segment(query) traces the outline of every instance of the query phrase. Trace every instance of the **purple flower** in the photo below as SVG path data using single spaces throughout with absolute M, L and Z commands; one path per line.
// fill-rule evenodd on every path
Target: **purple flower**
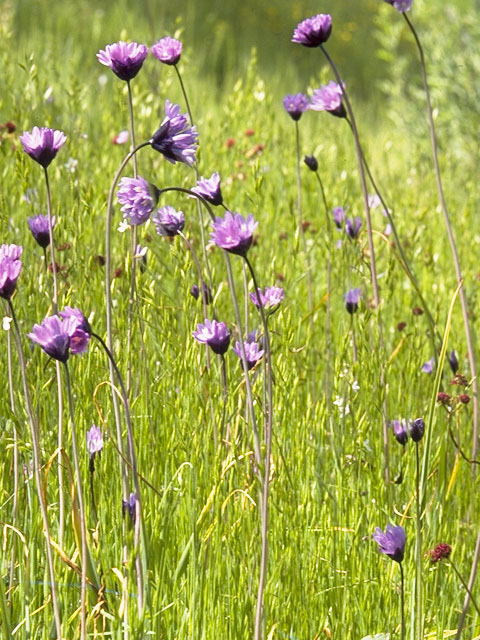
M 430 360 L 424 363 L 421 370 L 425 373 L 430 374 L 432 373 L 434 368 L 435 363 L 435 359 L 433 356 Z
M 196 159 L 196 152 L 198 135 L 195 126 L 189 126 L 186 114 L 180 114 L 180 106 L 172 103 L 167 99 L 165 103 L 165 116 L 160 127 L 154 134 L 149 142 L 153 148 L 161 153 L 170 163 L 183 162 L 190 166 L 194 164 Z
M 298 93 L 294 95 L 288 95 L 283 98 L 283 105 L 285 109 L 294 121 L 298 121 L 301 117 L 304 112 L 309 108 L 309 102 L 308 97 L 301 93 Z
M 69 350 L 71 337 L 78 329 L 77 319 L 71 316 L 66 319 L 62 319 L 59 315 L 53 315 L 44 319 L 40 325 L 34 325 L 32 332 L 26 335 L 33 341 L 39 344 L 44 351 L 48 355 L 66 364 L 70 354 Z
M 403 559 L 406 541 L 406 536 L 404 528 L 401 526 L 393 526 L 388 523 L 385 532 L 385 534 L 381 529 L 377 527 L 372 537 L 378 543 L 380 552 L 386 554 L 395 561 L 400 563 Z
M 158 234 L 160 235 L 172 237 L 176 235 L 183 230 L 185 223 L 184 213 L 181 211 L 177 211 L 171 206 L 164 206 L 156 211 L 152 218 Z
M 423 437 L 425 429 L 425 424 L 423 418 L 418 418 L 411 423 L 409 431 L 411 437 L 414 442 L 418 443 Z
M 459 368 L 459 365 L 457 357 L 455 350 L 452 350 L 448 355 L 448 360 L 451 368 L 454 375 L 456 375 L 457 372 Z
M 70 343 L 69 347 L 72 354 L 75 355 L 86 351 L 92 330 L 88 321 L 80 309 L 67 306 L 63 311 L 59 312 L 59 316 L 65 320 L 69 320 L 75 323 L 75 327 L 70 334 Z
M 9 301 L 15 290 L 17 281 L 22 267 L 20 259 L 23 249 L 21 246 L 13 245 L 0 245 L 0 297 L 1 297 Z
M 170 65 L 176 65 L 180 59 L 182 52 L 182 42 L 171 37 L 168 36 L 163 38 L 153 45 L 151 49 L 153 55 L 159 60 L 165 64 Z
M 128 512 L 132 523 L 135 524 L 137 514 L 138 502 L 137 497 L 135 493 L 130 493 L 128 500 L 122 500 L 122 513 L 125 518 L 126 511 Z
M 218 172 L 214 172 L 210 178 L 206 179 L 202 176 L 197 182 L 196 187 L 192 188 L 191 191 L 205 199 L 208 202 L 214 206 L 222 205 L 223 199 L 220 184 L 220 175 Z
M 212 304 L 213 298 L 211 290 L 209 286 L 203 281 L 201 285 L 202 289 L 202 298 L 206 305 Z M 200 290 L 197 284 L 192 285 L 190 293 L 196 299 L 198 299 L 200 294 Z
M 360 217 L 355 217 L 353 221 L 348 217 L 345 221 L 345 231 L 351 239 L 357 239 L 360 229 L 362 225 L 362 221 Z
M 413 3 L 413 0 L 386 0 L 384 1 L 388 3 L 402 13 L 406 11 L 410 10 L 411 7 Z
M 344 296 L 347 311 L 351 314 L 355 313 L 358 309 L 358 305 L 362 296 L 362 291 L 358 288 L 354 288 L 356 289 L 349 290 Z
M 67 139 L 63 132 L 44 127 L 40 128 L 34 126 L 31 132 L 24 132 L 20 139 L 25 152 L 34 160 L 46 169 L 55 157 L 60 148 L 63 146 Z
M 343 207 L 335 207 L 333 210 L 333 214 L 334 222 L 336 226 L 338 229 L 342 229 L 343 223 L 345 221 L 346 215 L 345 211 Z
M 307 156 L 307 154 L 304 158 L 304 161 L 308 168 L 312 171 L 316 172 L 318 169 L 318 162 L 314 156 Z
M 128 82 L 134 78 L 139 72 L 148 53 L 148 49 L 145 45 L 134 42 L 128 43 L 121 41 L 113 44 L 107 45 L 105 50 L 101 50 L 95 55 L 100 63 L 111 68 L 112 70 L 120 79 Z
M 136 178 L 122 178 L 119 183 L 120 187 L 117 193 L 117 198 L 122 207 L 123 217 L 132 225 L 139 225 L 147 221 L 157 202 L 157 196 L 155 187 L 149 183 L 142 177 Z
M 342 101 L 342 88 L 335 82 L 331 81 L 328 85 L 320 87 L 319 89 L 314 90 L 311 100 L 310 109 L 317 111 L 327 111 L 333 115 L 342 118 L 346 117 L 346 111 Z
M 249 336 L 248 340 L 244 342 L 244 347 L 247 364 L 247 369 L 249 370 L 262 358 L 264 354 L 264 350 L 261 350 L 258 343 L 255 340 L 256 331 L 253 336 Z M 241 346 L 239 341 L 237 341 L 233 350 L 240 359 L 242 359 L 242 355 Z
M 86 434 L 87 448 L 91 457 L 94 457 L 98 453 L 102 451 L 104 444 L 102 430 L 95 425 L 91 425 L 93 426 L 88 430 Z
M 396 439 L 401 445 L 405 446 L 408 440 L 408 433 L 407 424 L 405 420 L 393 420 L 392 425 L 393 432 Z
M 250 299 L 257 308 L 261 305 L 264 309 L 272 309 L 278 306 L 283 300 L 285 296 L 283 288 L 279 287 L 266 287 L 264 293 L 260 288 L 259 290 L 260 304 L 255 292 L 250 293 Z
M 48 220 L 48 216 L 40 214 L 33 217 L 28 217 L 27 222 L 30 230 L 33 236 L 36 241 L 41 247 L 45 249 L 49 245 L 50 241 Z M 52 230 L 55 225 L 55 215 L 52 218 Z
M 223 219 L 217 216 L 213 224 L 214 229 L 211 233 L 211 238 L 215 243 L 219 247 L 234 254 L 245 257 L 251 245 L 253 237 L 253 233 L 259 223 L 254 220 L 253 214 L 249 214 L 245 220 L 241 214 L 227 211 Z
M 214 353 L 222 355 L 227 351 L 230 343 L 230 333 L 225 323 L 212 320 L 205 319 L 204 324 L 197 324 L 197 330 L 192 335 L 198 342 L 209 345 L 214 352 Z
M 317 15 L 306 19 L 299 23 L 295 30 L 291 41 L 297 43 L 301 44 L 307 47 L 318 47 L 328 40 L 332 29 L 332 20 L 330 14 L 319 14 Z

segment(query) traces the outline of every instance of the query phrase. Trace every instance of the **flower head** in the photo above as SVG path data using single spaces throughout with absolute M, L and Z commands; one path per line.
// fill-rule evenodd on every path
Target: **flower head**
M 60 317 L 65 320 L 69 320 L 76 325 L 70 334 L 70 343 L 69 347 L 72 354 L 77 354 L 85 352 L 92 332 L 88 321 L 80 309 L 67 306 L 64 310 L 59 312 Z
M 193 165 L 196 159 L 196 152 L 198 135 L 195 126 L 189 126 L 186 114 L 180 114 L 180 106 L 172 103 L 167 99 L 165 103 L 165 116 L 160 127 L 154 134 L 150 140 L 151 146 L 162 154 L 170 163 L 183 162 L 189 166 Z
M 262 358 L 264 354 L 264 350 L 260 348 L 259 344 L 255 339 L 256 332 L 251 336 L 249 336 L 249 340 L 243 342 L 247 364 L 247 369 L 249 370 Z M 239 341 L 237 341 L 233 350 L 240 359 L 242 359 L 242 353 L 241 346 Z
M 309 102 L 308 97 L 301 93 L 299 93 L 292 95 L 286 95 L 283 99 L 283 105 L 285 109 L 294 121 L 298 121 L 302 115 L 309 107 Z
M 433 356 L 430 360 L 424 363 L 421 370 L 425 373 L 430 374 L 433 372 L 435 363 L 435 359 Z
M 95 425 L 91 425 L 93 426 L 88 430 L 86 434 L 87 448 L 91 457 L 94 457 L 96 453 L 100 453 L 102 451 L 104 444 L 102 430 Z
M 335 224 L 338 229 L 342 229 L 342 227 L 346 217 L 346 215 L 345 211 L 343 207 L 336 207 L 332 210 L 334 222 Z
M 171 37 L 168 36 L 163 38 L 153 45 L 151 49 L 153 55 L 159 60 L 165 64 L 170 65 L 176 65 L 180 59 L 182 52 L 182 42 Z
M 53 315 L 44 319 L 40 325 L 34 325 L 32 332 L 26 335 L 33 341 L 39 344 L 44 351 L 48 355 L 61 362 L 66 363 L 70 354 L 70 339 L 77 329 L 77 321 L 73 316 L 63 320 L 59 315 Z
M 316 111 L 327 111 L 333 115 L 342 118 L 346 117 L 346 111 L 342 101 L 342 88 L 335 82 L 331 81 L 328 85 L 320 87 L 319 89 L 314 90 L 309 108 Z
M 128 511 L 132 524 L 135 524 L 137 512 L 138 505 L 138 501 L 137 497 L 135 493 L 130 493 L 128 500 L 122 500 L 122 511 L 123 517 Z
M 266 287 L 264 293 L 260 288 L 258 292 L 260 298 L 260 302 L 255 292 L 250 293 L 250 299 L 257 308 L 261 305 L 264 309 L 272 309 L 277 307 L 283 300 L 285 296 L 283 288 L 279 287 Z
M 344 296 L 345 303 L 347 311 L 351 314 L 355 313 L 358 309 L 358 305 L 362 296 L 362 292 L 360 288 L 356 288 L 348 291 Z
M 424 434 L 425 428 L 425 424 L 423 418 L 418 418 L 411 423 L 409 430 L 410 435 L 413 441 L 417 443 L 422 439 Z
M 212 320 L 205 319 L 204 324 L 197 324 L 197 330 L 193 333 L 193 337 L 200 343 L 208 344 L 214 352 L 214 353 L 222 355 L 227 351 L 230 343 L 230 333 L 225 323 Z
M 218 172 L 214 172 L 210 178 L 206 179 L 202 177 L 198 180 L 196 186 L 190 190 L 205 199 L 208 202 L 214 206 L 222 205 L 223 199 L 220 184 L 220 175 Z
M 23 249 L 21 246 L 15 245 L 0 245 L 0 297 L 1 297 L 9 301 L 15 290 L 16 285 L 22 266 L 20 259 Z
M 446 543 L 439 543 L 435 548 L 431 550 L 426 554 L 430 556 L 431 563 L 435 563 L 443 559 L 449 558 L 451 551 L 451 546 Z
M 402 562 L 404 555 L 406 540 L 406 536 L 404 528 L 401 526 L 393 526 L 388 523 L 385 532 L 377 527 L 372 537 L 378 543 L 380 552 L 387 555 L 397 562 Z
M 405 420 L 392 420 L 392 427 L 394 435 L 397 440 L 401 445 L 405 446 L 408 440 L 408 433 L 407 424 Z
M 128 82 L 134 78 L 139 72 L 148 53 L 148 49 L 145 45 L 134 42 L 127 43 L 122 41 L 113 44 L 107 45 L 105 50 L 101 50 L 95 55 L 100 63 L 110 68 L 120 79 Z
M 459 365 L 457 356 L 455 350 L 452 350 L 448 355 L 448 360 L 451 368 L 454 375 L 456 375 L 457 372 L 459 368 Z
M 47 248 L 50 242 L 48 219 L 48 216 L 40 214 L 33 217 L 28 217 L 27 222 L 30 230 L 34 238 L 39 245 L 43 248 Z M 52 220 L 52 230 L 55 225 L 55 216 L 53 216 L 51 220 Z
M 158 234 L 160 235 L 173 237 L 183 230 L 185 223 L 184 213 L 181 211 L 177 211 L 171 206 L 164 206 L 155 212 L 155 214 L 151 217 L 154 223 Z
M 214 229 L 211 233 L 211 237 L 215 244 L 221 248 L 234 254 L 245 257 L 251 245 L 253 238 L 253 233 L 259 223 L 254 220 L 253 214 L 249 214 L 245 220 L 241 214 L 227 211 L 223 219 L 217 216 L 213 224 Z
M 318 162 L 314 156 L 307 156 L 307 154 L 304 158 L 304 161 L 308 168 L 312 171 L 316 172 L 318 169 Z
M 398 11 L 402 13 L 406 11 L 410 10 L 411 7 L 413 3 L 413 0 L 385 0 L 385 3 L 386 2 L 393 6 Z
M 356 216 L 353 220 L 348 217 L 345 221 L 345 231 L 351 239 L 355 239 L 358 237 L 360 229 L 362 225 L 362 219 Z
M 332 28 L 332 17 L 328 14 L 320 14 L 306 19 L 299 23 L 295 30 L 291 41 L 297 43 L 301 44 L 307 47 L 317 47 L 327 41 L 330 35 Z
M 33 127 L 32 132 L 24 132 L 20 138 L 24 151 L 34 160 L 39 163 L 42 167 L 47 168 L 54 158 L 59 150 L 65 143 L 67 139 L 65 135 L 62 131 L 52 129 L 44 127 Z
M 157 197 L 155 188 L 146 181 L 143 177 L 139 176 L 138 178 L 129 178 L 125 177 L 121 179 L 119 184 L 120 188 L 117 192 L 117 199 L 122 206 L 121 209 L 124 219 L 128 221 L 131 225 L 139 225 L 147 221 L 157 202 Z

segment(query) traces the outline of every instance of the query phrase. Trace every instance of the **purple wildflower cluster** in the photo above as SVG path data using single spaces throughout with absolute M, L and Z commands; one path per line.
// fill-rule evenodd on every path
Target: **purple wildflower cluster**
M 360 230 L 362 226 L 362 221 L 360 217 L 348 218 L 347 219 L 345 211 L 343 207 L 335 207 L 332 212 L 333 216 L 334 223 L 338 230 L 342 230 L 343 229 L 350 239 L 355 239 L 358 237 Z
M 345 118 L 346 116 L 346 111 L 342 100 L 343 92 L 341 86 L 332 81 L 327 85 L 314 90 L 309 107 L 309 109 L 316 111 L 327 111 L 336 117 Z
M 172 103 L 167 99 L 165 103 L 165 116 L 159 128 L 153 135 L 150 141 L 152 148 L 159 152 L 171 163 L 182 162 L 190 166 L 194 164 L 196 160 L 196 153 L 198 134 L 195 126 L 190 126 L 186 115 L 180 113 L 180 106 Z
M 50 242 L 48 216 L 40 214 L 26 219 L 30 230 L 34 238 L 41 248 L 45 248 L 49 246 Z M 56 221 L 55 216 L 52 216 L 51 224 L 53 229 Z
M 155 206 L 158 198 L 155 187 L 147 182 L 143 177 L 139 176 L 138 178 L 129 178 L 125 177 L 120 180 L 117 196 L 118 201 L 122 205 L 121 209 L 124 219 L 128 221 L 131 225 L 140 225 L 147 221 Z
M 47 317 L 42 321 L 40 325 L 35 324 L 32 331 L 28 336 L 31 340 L 39 345 L 47 355 L 63 363 L 67 362 L 70 355 L 80 354 L 86 351 L 90 337 L 91 329 L 88 322 L 82 312 L 75 308 L 67 307 L 58 314 Z
M 425 430 L 425 424 L 423 418 L 418 418 L 412 421 L 408 421 L 404 419 L 400 420 L 393 420 L 391 424 L 394 435 L 397 441 L 404 446 L 407 444 L 409 437 L 417 444 L 423 437 Z
M 245 257 L 252 243 L 253 237 L 253 233 L 258 225 L 251 213 L 245 218 L 240 214 L 227 211 L 224 217 L 216 217 L 213 226 L 213 230 L 211 233 L 211 238 L 217 246 L 231 253 Z
M 24 132 L 20 139 L 24 150 L 28 155 L 45 169 L 49 166 L 52 161 L 56 156 L 58 151 L 65 143 L 67 139 L 63 132 L 44 127 L 39 128 L 35 126 L 31 132 Z
M 14 244 L 8 245 L 4 244 L 0 246 L 0 297 L 10 300 L 15 290 L 17 281 L 21 271 L 22 265 L 20 258 L 22 254 L 23 248 Z
M 384 533 L 379 527 L 376 528 L 374 533 L 372 536 L 379 546 L 379 551 L 388 556 L 393 560 L 399 563 L 403 562 L 406 542 L 406 534 L 404 528 L 401 526 L 395 526 L 389 524 L 388 523 Z
M 183 230 L 185 223 L 184 212 L 175 210 L 172 206 L 165 206 L 156 211 L 156 212 L 152 217 L 152 221 L 154 222 L 158 235 L 173 237 L 179 234 Z
M 139 72 L 148 53 L 148 49 L 145 45 L 134 42 L 128 43 L 122 41 L 106 46 L 105 50 L 100 50 L 97 54 L 97 58 L 100 63 L 108 67 L 122 80 L 128 82 L 134 78 Z

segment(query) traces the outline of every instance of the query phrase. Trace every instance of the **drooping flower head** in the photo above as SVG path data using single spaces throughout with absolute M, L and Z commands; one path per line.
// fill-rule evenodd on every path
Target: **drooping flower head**
M 152 54 L 159 60 L 165 64 L 170 65 L 176 65 L 180 59 L 182 52 L 182 42 L 171 37 L 168 36 L 161 39 L 151 47 Z
M 358 309 L 358 305 L 362 296 L 362 292 L 360 288 L 355 288 L 350 290 L 344 295 L 346 310 L 351 314 L 355 313 Z
M 342 227 L 346 217 L 346 215 L 345 211 L 343 207 L 336 207 L 332 210 L 334 222 L 335 224 L 338 229 L 342 229 Z
M 106 46 L 105 50 L 101 50 L 95 55 L 100 63 L 110 68 L 120 79 L 128 82 L 134 78 L 139 72 L 148 53 L 148 49 L 145 45 L 134 42 L 127 43 L 122 41 Z
M 411 7 L 413 3 L 413 0 L 386 0 L 384 1 L 391 5 L 401 13 L 410 10 Z
M 234 254 L 245 257 L 251 245 L 253 238 L 253 233 L 259 223 L 254 220 L 253 214 L 249 214 L 246 219 L 240 214 L 227 211 L 224 217 L 216 217 L 213 225 L 214 229 L 211 233 L 211 237 L 215 244 L 221 248 Z
M 392 426 L 393 432 L 396 439 L 401 445 L 405 446 L 408 441 L 408 431 L 407 424 L 405 420 L 392 420 Z
M 358 237 L 362 224 L 362 219 L 356 216 L 353 220 L 348 217 L 345 221 L 345 231 L 351 239 L 355 239 Z
M 250 298 L 253 303 L 257 308 L 261 305 L 265 310 L 271 310 L 275 308 L 283 301 L 285 296 L 283 288 L 273 286 L 275 287 L 266 287 L 263 293 L 261 289 L 258 291 L 260 299 L 260 302 L 255 292 L 250 293 Z
M 372 537 L 378 543 L 380 552 L 386 554 L 395 561 L 400 563 L 403 560 L 406 541 L 406 536 L 404 528 L 401 526 L 393 526 L 388 523 L 385 532 L 377 527 Z
M 98 453 L 102 451 L 104 444 L 102 431 L 97 425 L 92 425 L 90 429 L 86 432 L 87 449 L 91 457 L 93 457 Z
M 67 139 L 65 135 L 62 131 L 52 129 L 44 127 L 39 128 L 35 126 L 31 132 L 24 132 L 20 138 L 24 151 L 34 160 L 39 163 L 42 167 L 47 168 L 57 154 L 59 150 L 65 143 Z
M 135 493 L 130 493 L 128 500 L 122 500 L 122 513 L 124 518 L 128 511 L 132 524 L 135 524 L 137 514 L 138 502 L 137 497 Z
M 35 216 L 27 218 L 27 223 L 32 234 L 37 243 L 44 249 L 49 246 L 50 242 L 48 219 L 47 215 L 40 214 Z M 52 218 L 52 230 L 55 225 L 56 220 L 54 215 Z
M 309 108 L 309 102 L 308 97 L 301 93 L 298 93 L 293 95 L 286 95 L 283 99 L 283 105 L 285 109 L 294 121 L 298 121 L 301 117 L 304 112 Z
M 331 34 L 332 26 L 332 17 L 328 14 L 320 14 L 306 19 L 299 23 L 295 29 L 291 41 L 297 43 L 301 44 L 307 47 L 317 47 L 326 42 Z
M 448 360 L 451 368 L 454 375 L 456 375 L 457 372 L 459 368 L 459 364 L 457 356 L 455 350 L 452 350 L 448 355 Z
M 318 162 L 316 158 L 312 155 L 313 156 L 307 156 L 307 154 L 304 158 L 304 162 L 311 171 L 316 172 L 318 169 Z
M 167 99 L 165 103 L 165 116 L 160 127 L 154 134 L 149 142 L 153 148 L 161 153 L 170 163 L 182 162 L 190 166 L 195 163 L 198 134 L 195 126 L 189 126 L 187 116 L 180 113 L 180 106 L 172 103 Z
M 92 330 L 88 321 L 80 309 L 67 306 L 64 310 L 59 312 L 60 317 L 66 320 L 76 323 L 75 327 L 70 334 L 70 342 L 69 347 L 72 354 L 78 354 L 86 351 Z
M 214 206 L 222 205 L 223 199 L 220 184 L 220 175 L 218 172 L 214 172 L 210 178 L 206 179 L 202 176 L 197 182 L 196 186 L 191 189 L 192 192 L 204 198 L 208 202 Z
M 175 210 L 173 206 L 164 206 L 156 211 L 152 218 L 158 234 L 164 236 L 168 236 L 173 237 L 183 230 L 185 223 L 184 212 Z
M 262 358 L 264 354 L 264 350 L 260 348 L 258 342 L 254 339 L 250 340 L 244 341 L 244 347 L 247 364 L 247 369 L 249 370 Z M 241 346 L 239 341 L 237 341 L 233 350 L 242 361 L 242 355 Z
M 418 418 L 411 423 L 409 430 L 410 435 L 413 441 L 417 443 L 422 439 L 425 431 L 425 424 L 423 418 Z
M 121 209 L 124 219 L 128 221 L 130 225 L 139 225 L 147 221 L 156 204 L 158 198 L 155 187 L 146 181 L 143 177 L 139 176 L 138 178 L 129 178 L 125 177 L 120 180 L 117 196 L 118 201 L 122 205 Z
M 333 115 L 342 118 L 346 117 L 346 111 L 342 99 L 342 88 L 335 82 L 332 81 L 327 85 L 314 90 L 309 108 L 316 111 L 327 111 Z
M 71 316 L 63 320 L 59 315 L 53 315 L 44 319 L 40 325 L 34 325 L 32 332 L 26 335 L 33 341 L 39 344 L 44 351 L 48 355 L 61 362 L 66 363 L 70 354 L 70 346 L 71 336 L 74 335 L 78 328 L 78 324 L 77 319 Z
M 22 267 L 20 259 L 23 249 L 21 246 L 15 245 L 0 245 L 0 297 L 1 297 L 9 301 L 15 290 L 17 281 Z
M 204 324 L 198 324 L 197 329 L 192 335 L 198 342 L 209 345 L 214 352 L 214 353 L 222 355 L 227 352 L 230 342 L 230 333 L 225 323 L 212 320 L 205 319 Z

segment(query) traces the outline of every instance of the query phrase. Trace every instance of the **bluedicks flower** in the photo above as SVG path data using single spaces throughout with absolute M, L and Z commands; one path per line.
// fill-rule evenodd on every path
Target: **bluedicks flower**
M 250 298 L 252 302 L 257 308 L 261 305 L 265 310 L 271 310 L 275 308 L 283 301 L 285 296 L 283 288 L 273 286 L 275 287 L 266 287 L 263 293 L 261 289 L 258 291 L 260 299 L 260 303 L 255 292 L 250 293 Z
M 86 436 L 87 448 L 91 458 L 102 451 L 104 444 L 102 431 L 97 425 L 92 425 L 90 429 L 87 431 Z
M 44 127 L 39 128 L 35 126 L 31 132 L 24 132 L 20 138 L 24 151 L 34 160 L 46 169 L 55 157 L 60 148 L 64 145 L 67 139 L 65 135 L 62 131 L 52 129 Z
M 70 338 L 77 328 L 76 320 L 72 317 L 63 321 L 59 315 L 53 315 L 44 319 L 40 325 L 34 325 L 32 332 L 26 335 L 34 342 L 38 343 L 44 351 L 48 355 L 61 362 L 66 363 L 69 357 Z
M 332 17 L 328 14 L 320 14 L 306 19 L 299 23 L 295 29 L 291 41 L 311 48 L 319 46 L 327 41 L 331 33 L 332 27 Z
M 196 160 L 196 153 L 198 134 L 195 126 L 189 126 L 186 114 L 180 114 L 180 106 L 172 103 L 167 99 L 165 103 L 165 116 L 160 127 L 153 135 L 149 142 L 154 149 L 159 152 L 171 163 L 182 162 L 190 166 L 194 164 Z
M 338 229 L 342 229 L 344 221 L 345 221 L 346 215 L 345 211 L 343 207 L 336 207 L 332 210 L 334 222 L 335 224 Z
M 391 5 L 398 11 L 402 13 L 406 11 L 410 10 L 411 7 L 413 3 L 413 0 L 386 0 L 384 1 Z
M 148 53 L 148 49 L 145 45 L 134 42 L 127 43 L 123 41 L 118 42 L 106 46 L 105 50 L 100 50 L 96 55 L 98 61 L 102 64 L 110 68 L 120 79 L 128 82 L 134 78 L 139 72 Z
M 249 370 L 262 358 L 264 354 L 264 350 L 260 348 L 259 344 L 254 340 L 244 341 L 245 354 L 247 362 L 247 369 Z M 241 346 L 239 341 L 237 341 L 233 350 L 240 359 L 241 361 L 242 357 Z
M 286 95 L 283 99 L 283 105 L 285 109 L 294 121 L 298 121 L 301 117 L 304 112 L 309 108 L 309 98 L 302 93 L 298 93 L 291 95 Z
M 431 359 L 423 364 L 421 369 L 423 373 L 432 374 L 435 364 L 435 359 L 433 356 Z
M 335 82 L 331 81 L 329 84 L 314 90 L 309 108 L 310 110 L 319 111 L 327 111 L 336 117 L 345 118 L 346 116 L 346 111 L 342 99 L 342 88 Z
M 86 351 L 92 331 L 88 321 L 80 309 L 67 306 L 63 310 L 59 312 L 60 317 L 75 323 L 75 328 L 71 331 L 70 338 L 70 345 L 69 345 L 71 353 L 75 355 Z
M 246 219 L 240 214 L 227 211 L 224 217 L 216 217 L 213 225 L 214 229 L 211 233 L 211 238 L 217 246 L 231 253 L 245 257 L 251 245 L 253 238 L 253 233 L 259 223 L 254 220 L 253 214 L 249 214 Z
M 177 64 L 181 57 L 182 51 L 182 42 L 171 37 L 168 36 L 161 39 L 152 46 L 151 50 L 153 55 L 161 62 L 168 65 L 173 65 Z
M 132 524 L 135 524 L 137 513 L 137 509 L 138 501 L 137 497 L 135 493 L 130 493 L 128 500 L 122 500 L 122 514 L 124 518 L 128 511 Z
M 404 528 L 401 526 L 394 526 L 387 524 L 385 532 L 377 527 L 372 537 L 378 543 L 380 552 L 383 553 L 399 563 L 403 561 L 406 542 L 406 536 Z
M 455 350 L 452 350 L 448 355 L 448 360 L 451 368 L 454 375 L 456 375 L 457 372 L 459 368 L 459 364 L 457 356 Z
M 307 156 L 307 154 L 304 158 L 304 162 L 309 169 L 315 173 L 318 169 L 318 162 L 316 158 L 312 155 L 313 156 Z
M 217 354 L 221 355 L 225 354 L 228 349 L 230 342 L 230 333 L 225 323 L 212 320 L 205 319 L 203 324 L 198 324 L 197 329 L 192 335 L 198 342 L 209 345 L 212 350 Z
M 183 211 L 177 211 L 173 206 L 164 206 L 156 211 L 152 218 L 154 224 L 159 235 L 172 237 L 178 235 L 178 233 L 182 231 L 185 225 L 185 219 Z
M 404 447 L 408 441 L 408 431 L 407 424 L 405 420 L 393 420 L 391 424 L 392 424 L 392 429 L 395 437 L 398 442 Z
M 362 224 L 362 219 L 356 216 L 353 220 L 348 217 L 345 221 L 345 231 L 348 236 L 352 239 L 356 239 L 358 237 Z
M 15 245 L 4 245 L 6 244 L 0 246 L 0 297 L 10 300 L 15 290 L 17 281 L 21 271 L 22 265 L 20 259 L 23 249 L 21 246 Z
M 44 249 L 49 246 L 50 242 L 48 219 L 47 215 L 39 214 L 35 216 L 27 218 L 27 223 L 32 234 L 37 243 Z M 55 216 L 52 216 L 52 230 L 55 225 Z
M 220 175 L 218 172 L 214 172 L 208 180 L 202 176 L 197 182 L 196 186 L 190 190 L 201 197 L 214 206 L 222 205 L 223 201 L 223 198 L 220 185 Z
M 155 187 L 146 181 L 143 177 L 139 176 L 138 178 L 129 178 L 125 177 L 120 180 L 117 196 L 118 202 L 122 205 L 121 209 L 124 219 L 128 221 L 130 225 L 139 225 L 147 221 L 157 202 L 158 198 Z
M 409 432 L 410 436 L 414 442 L 418 443 L 423 437 L 425 430 L 425 424 L 423 418 L 416 418 L 411 424 L 409 428 Z
M 344 296 L 345 303 L 347 312 L 351 314 L 355 313 L 358 309 L 358 305 L 362 296 L 362 292 L 360 288 L 355 288 L 348 291 Z

